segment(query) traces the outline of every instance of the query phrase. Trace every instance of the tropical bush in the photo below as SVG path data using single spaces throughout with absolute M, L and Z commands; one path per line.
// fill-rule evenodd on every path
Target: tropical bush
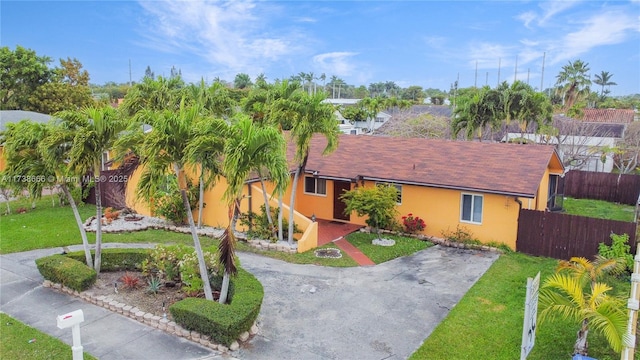
M 182 224 L 186 223 L 187 215 L 183 202 L 181 193 L 178 186 L 178 182 L 175 176 L 169 175 L 165 180 L 156 190 L 154 198 L 154 209 L 157 214 L 163 217 L 167 220 L 175 224 Z M 198 196 L 199 196 L 198 188 L 193 186 L 190 180 L 187 177 L 187 193 L 192 211 L 196 208 Z
M 173 304 L 169 309 L 174 321 L 186 329 L 196 331 L 203 335 L 210 336 L 212 341 L 228 346 L 238 338 L 240 334 L 250 329 L 259 314 L 264 294 L 262 285 L 254 276 L 238 267 L 238 275 L 234 278 L 235 288 L 235 294 L 230 304 L 222 304 L 201 298 L 187 298 Z
M 40 273 L 45 279 L 55 283 L 58 283 L 77 291 L 83 291 L 91 287 L 95 282 L 97 278 L 97 273 L 82 262 L 57 254 L 37 259 L 36 264 Z
M 605 258 L 610 259 L 620 259 L 624 262 L 626 271 L 630 273 L 633 271 L 634 263 L 634 256 L 630 253 L 629 236 L 628 234 L 617 235 L 612 233 L 610 236 L 612 240 L 612 244 L 609 246 L 604 243 L 600 243 L 598 249 L 599 255 Z
M 275 207 L 270 207 L 271 217 L 274 223 L 270 225 L 267 217 L 265 205 L 261 205 L 259 214 L 251 211 L 241 214 L 239 219 L 241 224 L 247 228 L 246 234 L 250 237 L 259 239 L 268 240 L 276 243 L 277 239 L 278 226 L 277 221 L 279 209 Z M 288 229 L 288 220 L 283 217 L 283 229 Z M 302 233 L 302 231 L 294 222 L 294 233 Z
M 405 216 L 402 217 L 402 221 L 404 228 L 405 232 L 410 233 L 415 233 L 423 231 L 426 227 L 426 224 L 424 220 L 417 216 L 414 216 L 411 212 Z

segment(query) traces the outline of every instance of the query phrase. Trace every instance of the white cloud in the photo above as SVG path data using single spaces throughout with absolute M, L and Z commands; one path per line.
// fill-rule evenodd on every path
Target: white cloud
M 555 16 L 577 5 L 581 0 L 553 0 L 551 1 L 543 1 L 539 3 L 540 12 L 532 11 L 527 11 L 517 16 L 516 19 L 521 20 L 526 28 L 531 28 L 533 23 L 539 26 L 544 26 Z
M 514 61 L 515 56 L 512 48 L 499 44 L 485 42 L 471 43 L 468 52 L 468 63 L 470 67 L 475 67 L 477 61 L 477 67 L 481 69 L 491 69 L 506 66 Z
M 312 60 L 315 66 L 322 72 L 330 74 L 334 74 L 341 77 L 352 76 L 356 67 L 351 58 L 359 54 L 354 52 L 331 52 L 314 56 Z
M 277 7 L 267 2 L 256 3 L 249 1 L 219 2 L 196 1 L 151 1 L 139 3 L 149 16 L 143 30 L 147 41 L 144 45 L 168 52 L 183 54 L 187 53 L 203 59 L 221 72 L 230 73 L 246 72 L 257 74 L 271 62 L 276 62 L 300 50 L 303 36 L 300 31 L 294 32 L 281 27 L 277 34 L 268 32 L 268 24 Z
M 599 13 L 588 19 L 581 22 L 582 27 L 565 35 L 555 45 L 556 53 L 552 60 L 552 63 L 563 62 L 567 60 L 571 60 L 597 47 L 616 44 L 623 42 L 627 37 L 631 31 L 637 31 L 638 26 L 635 18 L 626 13 L 618 11 L 609 11 L 607 12 Z

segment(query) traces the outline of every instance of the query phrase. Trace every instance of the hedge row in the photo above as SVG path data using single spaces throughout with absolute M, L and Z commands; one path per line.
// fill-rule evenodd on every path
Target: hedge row
M 212 341 L 228 346 L 244 332 L 249 330 L 257 318 L 260 310 L 264 294 L 262 285 L 253 275 L 238 267 L 238 275 L 232 279 L 229 296 L 231 304 L 223 304 L 201 298 L 186 298 L 172 305 L 169 309 L 176 323 L 189 330 L 194 330 L 202 334 L 211 336 Z M 85 264 L 85 255 L 82 250 L 64 255 L 54 255 L 42 258 L 36 260 L 37 267 L 44 278 L 55 283 L 59 283 L 78 291 L 84 291 L 91 287 L 96 281 L 96 272 Z M 151 249 L 104 249 L 102 253 L 102 264 L 101 268 L 104 272 L 130 270 L 135 271 L 141 269 L 141 263 L 150 256 Z M 221 277 L 211 276 L 212 287 L 216 288 L 220 286 Z
M 45 279 L 55 283 L 60 283 L 67 287 L 80 292 L 88 289 L 94 284 L 97 278 L 97 273 L 82 262 L 60 255 L 54 255 L 42 258 L 36 260 L 36 264 L 39 271 Z
M 141 265 L 143 261 L 150 258 L 151 249 L 141 248 L 129 248 L 125 249 L 119 248 L 113 249 L 103 249 L 101 257 L 101 271 L 111 272 L 120 271 L 141 271 Z M 84 251 L 77 251 L 66 254 L 66 256 L 81 262 L 86 263 L 86 257 Z M 91 253 L 93 258 L 95 258 L 95 253 L 92 249 Z
M 187 298 L 173 304 L 169 309 L 176 323 L 189 330 L 195 330 L 201 334 L 210 336 L 213 341 L 228 346 L 244 332 L 249 330 L 259 314 L 264 293 L 261 283 L 251 274 L 238 267 L 238 275 L 234 278 L 235 288 L 235 294 L 230 304 L 224 304 L 200 298 Z

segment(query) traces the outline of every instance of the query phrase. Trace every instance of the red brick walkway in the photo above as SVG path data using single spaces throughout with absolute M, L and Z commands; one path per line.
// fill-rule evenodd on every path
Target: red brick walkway
M 341 250 L 356 261 L 360 265 L 375 265 L 375 263 L 371 260 L 358 249 L 347 241 L 344 237 L 345 236 L 361 228 L 363 226 L 352 224 L 318 219 L 318 246 L 322 246 L 331 242 L 332 242 Z

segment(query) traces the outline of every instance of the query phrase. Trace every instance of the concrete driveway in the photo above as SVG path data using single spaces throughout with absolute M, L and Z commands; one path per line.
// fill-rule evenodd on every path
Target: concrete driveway
M 0 309 L 26 323 L 70 343 L 70 332 L 56 329 L 55 316 L 79 308 L 84 309 L 86 322 L 83 327 L 85 350 L 103 359 L 230 359 L 357 359 L 405 359 L 413 353 L 466 292 L 499 256 L 495 253 L 464 250 L 435 246 L 410 256 L 374 266 L 350 268 L 328 268 L 311 265 L 296 265 L 249 253 L 239 253 L 242 266 L 256 276 L 264 286 L 265 296 L 258 322 L 260 330 L 250 343 L 229 355 L 223 355 L 182 339 L 177 338 L 96 306 L 41 286 L 42 280 L 33 259 L 59 252 L 61 249 L 45 249 L 0 256 Z M 105 244 L 105 248 L 149 246 L 130 244 Z M 71 251 L 80 250 L 81 246 L 71 246 Z
M 435 246 L 412 255 L 374 266 L 353 268 L 332 268 L 292 264 L 252 254 L 240 254 L 242 266 L 256 276 L 264 284 L 265 296 L 258 322 L 260 331 L 247 348 L 242 348 L 233 355 L 241 359 L 406 359 L 416 350 L 468 290 L 484 273 L 498 257 L 496 253 L 465 250 Z

